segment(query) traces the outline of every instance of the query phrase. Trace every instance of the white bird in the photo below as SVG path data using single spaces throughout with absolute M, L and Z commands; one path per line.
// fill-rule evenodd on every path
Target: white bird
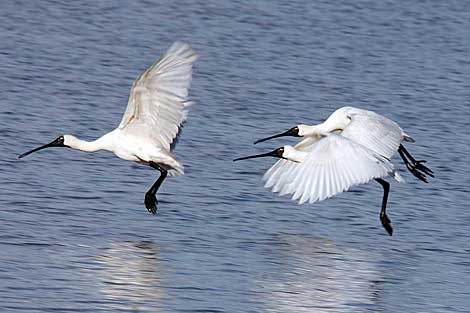
M 156 192 L 167 175 L 184 175 L 183 165 L 171 151 L 179 133 L 181 127 L 187 116 L 187 108 L 191 103 L 188 99 L 188 91 L 190 87 L 192 76 L 192 67 L 198 56 L 187 43 L 175 42 L 164 55 L 145 71 L 138 76 L 131 89 L 127 107 L 119 126 L 114 130 L 91 142 L 81 140 L 71 135 L 62 135 L 50 143 L 27 152 L 19 156 L 20 159 L 29 154 L 42 149 L 52 147 L 67 147 L 77 150 L 88 152 L 103 150 L 110 151 L 122 159 L 147 165 L 161 172 L 160 176 L 145 195 L 145 205 L 149 212 L 155 215 L 157 208 Z
M 371 111 L 350 107 L 343 107 L 331 114 L 325 122 L 317 125 L 298 125 L 283 133 L 258 140 L 254 144 L 278 137 L 286 136 L 305 137 L 296 146 L 285 146 L 268 153 L 235 159 L 234 161 L 253 158 L 271 156 L 281 158 L 264 174 L 265 186 L 282 195 L 291 194 L 293 200 L 298 200 L 300 204 L 307 202 L 312 203 L 326 199 L 347 190 L 355 185 L 364 184 L 374 179 L 383 186 L 384 192 L 380 217 L 382 224 L 389 234 L 393 233 L 390 220 L 386 214 L 386 207 L 390 186 L 383 178 L 390 176 L 400 182 L 404 181 L 395 170 L 390 160 L 397 150 L 408 169 L 423 182 L 427 182 L 426 174 L 434 178 L 433 172 L 424 165 L 425 161 L 416 161 L 400 142 L 404 141 L 415 142 L 394 121 Z

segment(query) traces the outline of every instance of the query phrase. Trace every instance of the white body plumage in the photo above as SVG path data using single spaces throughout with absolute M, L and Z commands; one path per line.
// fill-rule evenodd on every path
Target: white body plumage
M 312 203 L 326 199 L 347 190 L 355 185 L 364 184 L 374 179 L 383 186 L 384 192 L 380 217 L 383 226 L 391 236 L 393 232 L 390 220 L 386 214 L 386 207 L 390 186 L 383 178 L 389 176 L 400 182 L 404 181 L 402 177 L 395 171 L 390 159 L 397 151 L 410 172 L 423 182 L 427 182 L 427 175 L 434 177 L 432 171 L 422 164 L 426 161 L 416 161 L 400 142 L 404 141 L 415 142 L 412 138 L 405 134 L 398 124 L 387 118 L 371 111 L 350 107 L 343 107 L 331 114 L 325 122 L 317 125 L 298 125 L 285 132 L 256 141 L 254 144 L 279 137 L 288 136 L 303 137 L 304 139 L 294 146 L 284 146 L 268 153 L 239 158 L 233 161 L 269 156 L 281 158 L 264 174 L 265 186 L 282 195 L 290 195 L 301 204 L 307 202 Z
M 402 140 L 413 141 L 395 122 L 374 112 L 351 107 L 343 107 L 331 114 L 325 122 L 317 125 L 298 125 L 298 135 L 305 138 L 293 147 L 285 145 L 283 158 L 276 163 L 264 174 L 265 186 L 282 195 L 291 194 L 293 199 L 300 203 L 321 201 L 347 190 L 354 185 L 366 183 L 373 179 L 391 176 L 398 181 L 403 181 L 400 175 L 396 173 L 390 159 L 396 152 Z
M 198 56 L 191 48 L 189 44 L 179 42 L 175 42 L 164 55 L 145 71 L 138 76 L 131 89 L 127 107 L 118 128 L 91 142 L 85 141 L 70 135 L 62 135 L 52 142 L 18 156 L 21 158 L 33 152 L 50 147 L 67 147 L 77 150 L 88 152 L 103 150 L 112 152 L 121 159 L 132 161 L 148 165 L 161 172 L 161 176 L 146 194 L 145 205 L 150 212 L 155 214 L 157 201 L 154 195 L 167 175 L 181 175 L 185 172 L 182 163 L 178 161 L 171 151 L 174 142 L 187 115 L 187 107 L 192 103 L 187 99 L 192 77 L 192 67 Z
M 127 107 L 119 127 L 96 140 L 91 142 L 84 141 L 70 135 L 64 135 L 64 144 L 74 149 L 89 152 L 104 150 L 113 152 L 121 159 L 143 163 L 154 162 L 166 167 L 170 175 L 182 175 L 184 171 L 183 166 L 175 157 L 171 151 L 171 145 L 187 115 L 187 108 L 191 103 L 188 99 L 188 92 L 191 81 L 192 66 L 197 56 L 188 44 L 175 42 L 163 56 L 137 78 L 132 87 Z

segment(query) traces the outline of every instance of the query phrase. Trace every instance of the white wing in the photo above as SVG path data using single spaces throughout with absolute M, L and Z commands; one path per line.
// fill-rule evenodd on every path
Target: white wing
M 374 112 L 355 108 L 350 108 L 347 114 L 351 119 L 351 121 L 341 133 L 341 135 L 368 148 L 376 153 L 389 159 L 395 154 L 405 134 L 398 124 L 391 120 Z
M 280 192 L 281 195 L 292 194 L 292 199 L 297 200 L 301 204 L 307 201 L 311 203 L 321 201 L 334 195 L 347 190 L 354 185 L 367 183 L 372 179 L 387 176 L 393 172 L 393 165 L 386 159 L 363 146 L 339 135 L 331 134 L 318 141 L 314 141 L 309 147 L 304 160 L 298 163 L 285 160 L 280 160 L 268 170 L 264 176 L 266 182 L 265 187 L 270 188 L 275 192 Z
M 265 174 L 263 179 L 266 181 L 265 187 L 269 188 L 274 187 L 272 192 L 278 192 L 280 188 L 284 183 L 282 182 L 286 179 L 285 177 L 287 174 L 292 173 L 294 169 L 298 167 L 301 164 L 284 159 L 279 159 Z M 298 143 L 293 147 L 299 151 L 308 152 L 312 150 L 314 143 L 318 141 L 321 137 L 317 137 L 309 136 L 310 137 L 305 137 Z
M 191 48 L 189 44 L 179 42 L 175 42 L 164 55 L 138 77 L 132 87 L 127 107 L 119 127 L 125 134 L 137 136 L 169 151 L 171 144 L 178 133 L 182 123 L 186 118 L 187 113 L 185 109 L 190 103 L 188 99 L 188 92 L 191 82 L 192 66 L 198 56 Z

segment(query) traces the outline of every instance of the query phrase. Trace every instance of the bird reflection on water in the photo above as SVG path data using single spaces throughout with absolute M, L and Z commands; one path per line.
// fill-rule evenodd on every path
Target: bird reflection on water
M 106 300 L 107 305 L 116 310 L 136 310 L 140 312 L 153 312 L 156 304 L 166 296 L 164 290 L 161 286 L 162 278 L 162 265 L 158 257 L 159 251 L 158 246 L 150 240 L 136 243 L 132 242 L 115 243 L 96 258 L 101 267 L 96 273 L 99 284 L 99 292 L 101 292 Z M 151 302 L 152 307 L 148 306 Z
M 281 246 L 276 252 L 278 255 L 276 268 L 270 273 L 263 275 L 256 283 L 265 290 L 266 299 L 263 299 L 266 305 L 266 312 L 370 312 L 376 310 L 381 297 L 381 285 L 384 280 L 378 266 L 379 257 L 368 251 L 336 245 L 333 241 L 323 238 L 305 235 L 283 235 L 278 239 Z

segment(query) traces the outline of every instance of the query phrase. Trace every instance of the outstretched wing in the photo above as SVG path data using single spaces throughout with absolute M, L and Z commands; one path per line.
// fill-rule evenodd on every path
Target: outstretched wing
M 301 164 L 284 159 L 280 158 L 271 168 L 270 167 L 263 177 L 266 182 L 265 187 L 270 188 L 274 186 L 273 192 L 279 192 L 279 187 L 287 183 L 284 182 L 286 174 L 290 173 Z M 293 147 L 297 150 L 304 152 L 309 152 L 312 150 L 314 142 L 315 143 L 322 138 L 318 136 L 309 136 L 304 138 Z
M 341 192 L 348 190 L 351 186 L 366 183 L 372 179 L 386 176 L 393 173 L 393 166 L 389 161 L 365 147 L 339 135 L 331 134 L 318 141 L 314 141 L 305 151 L 307 153 L 303 161 L 298 163 L 281 159 L 264 174 L 265 186 L 282 195 L 293 194 L 292 199 L 297 200 L 301 204 L 307 201 L 311 203 L 323 200 Z
M 341 132 L 341 135 L 368 148 L 378 154 L 389 159 L 395 154 L 405 134 L 398 124 L 391 120 L 374 112 L 359 109 L 355 109 L 348 113 L 348 115 L 351 119 L 351 121 L 345 129 Z
M 186 119 L 187 113 L 186 109 L 189 104 L 188 95 L 192 76 L 192 67 L 198 56 L 187 43 L 175 42 L 164 55 L 138 77 L 132 87 L 127 107 L 119 127 L 125 134 L 134 135 L 144 138 L 157 146 L 170 151 L 170 146 L 180 129 L 182 122 Z

